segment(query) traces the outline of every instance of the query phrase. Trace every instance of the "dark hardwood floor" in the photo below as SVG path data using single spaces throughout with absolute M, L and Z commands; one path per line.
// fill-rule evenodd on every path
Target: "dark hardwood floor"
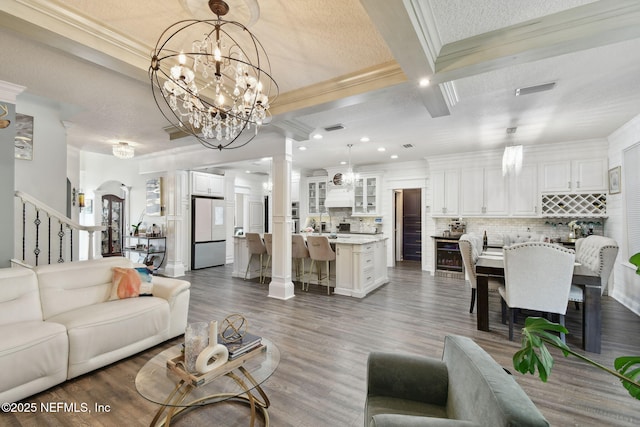
M 490 295 L 492 332 L 476 331 L 474 314 L 469 314 L 470 289 L 462 280 L 433 277 L 428 273 L 420 271 L 418 263 L 406 262 L 388 271 L 391 282 L 362 299 L 325 294 L 325 289 L 311 284 L 309 292 L 302 292 L 296 284 L 296 297 L 286 301 L 267 298 L 268 285 L 231 278 L 232 265 L 190 272 L 186 278 L 192 282 L 190 321 L 220 320 L 232 313 L 241 313 L 248 318 L 251 330 L 271 339 L 280 349 L 281 361 L 277 371 L 263 385 L 271 401 L 270 416 L 272 426 L 320 427 L 361 426 L 365 387 L 366 361 L 370 351 L 409 352 L 440 358 L 445 335 L 456 334 L 471 337 L 503 366 L 513 372 L 517 380 L 553 426 L 640 426 L 640 402 L 631 398 L 615 378 L 576 359 L 564 359 L 559 352 L 553 352 L 556 362 L 549 381 L 543 384 L 537 377 L 521 375 L 513 370 L 511 357 L 519 347 L 517 332 L 514 343 L 507 340 L 507 326 L 500 323 L 500 303 L 497 294 Z M 87 403 L 92 413 L 42 413 L 0 414 L 0 426 L 147 426 L 158 407 L 137 394 L 134 383 L 136 374 L 146 361 L 163 349 L 180 342 L 182 338 L 176 338 L 132 357 L 60 385 L 24 400 L 38 404 L 52 402 Z M 587 354 L 604 365 L 611 366 L 614 358 L 623 355 L 640 355 L 640 318 L 609 297 L 603 297 L 603 354 Z M 240 404 L 224 403 L 190 412 L 175 421 L 176 426 L 248 426 L 248 409 Z M 570 305 L 567 315 L 567 325 L 572 334 L 567 337 L 568 345 L 577 350 L 581 345 L 580 312 Z M 110 412 L 93 412 L 94 404 L 109 405 Z

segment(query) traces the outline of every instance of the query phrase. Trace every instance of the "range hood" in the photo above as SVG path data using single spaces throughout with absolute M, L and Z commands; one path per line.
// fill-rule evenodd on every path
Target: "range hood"
M 346 188 L 334 187 L 332 189 L 331 185 L 328 190 L 327 196 L 325 200 L 325 208 L 353 208 L 353 191 Z

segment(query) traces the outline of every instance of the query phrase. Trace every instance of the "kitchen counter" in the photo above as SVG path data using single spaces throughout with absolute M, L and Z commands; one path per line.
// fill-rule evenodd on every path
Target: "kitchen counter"
M 389 282 L 387 270 L 387 237 L 380 233 L 376 234 L 340 233 L 334 238 L 328 238 L 336 253 L 336 260 L 330 263 L 331 279 L 335 294 L 362 298 L 375 289 Z M 234 236 L 234 264 L 233 277 L 244 277 L 246 266 L 250 258 L 245 236 Z M 257 270 L 257 265 L 249 270 L 248 278 L 254 278 L 258 275 L 251 270 Z M 309 283 L 314 284 L 313 275 L 308 273 Z M 306 239 L 307 235 L 320 235 L 319 233 L 301 233 Z M 307 260 L 304 268 L 309 269 L 311 261 Z M 326 232 L 321 235 L 329 237 Z

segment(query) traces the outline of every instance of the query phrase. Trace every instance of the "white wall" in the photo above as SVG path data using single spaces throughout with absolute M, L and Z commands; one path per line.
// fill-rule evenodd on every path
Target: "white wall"
M 626 234 L 624 197 L 626 187 L 623 179 L 621 186 L 621 193 L 607 196 L 607 210 L 609 214 L 607 225 L 608 235 L 613 238 L 619 243 L 620 249 L 613 275 L 613 287 L 608 291 L 610 295 L 640 316 L 640 277 L 635 272 L 635 267 L 628 262 L 629 257 L 634 254 L 629 253 Z M 640 114 L 609 136 L 609 169 L 617 166 L 628 167 L 640 167 L 640 165 L 622 165 L 623 150 L 640 141 Z M 621 175 L 624 179 L 624 168 Z
M 67 147 L 66 140 L 66 130 L 62 123 L 61 110 L 58 104 L 36 96 L 22 93 L 18 97 L 16 103 L 16 112 L 34 117 L 33 154 L 33 160 L 15 160 L 15 189 L 30 195 L 58 211 L 62 213 L 66 212 Z M 78 183 L 71 182 L 74 186 Z

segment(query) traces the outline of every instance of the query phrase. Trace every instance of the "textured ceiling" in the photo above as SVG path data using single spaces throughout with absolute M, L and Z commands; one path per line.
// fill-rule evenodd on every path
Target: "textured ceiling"
M 308 169 L 336 166 L 348 156 L 347 144 L 354 144 L 352 157 L 355 165 L 386 163 L 392 153 L 399 155 L 398 161 L 422 159 L 435 155 L 504 147 L 506 127 L 519 126 L 514 140 L 527 146 L 605 137 L 640 112 L 640 39 L 637 31 L 625 29 L 609 40 L 610 34 L 590 33 L 599 23 L 597 19 L 573 32 L 579 37 L 559 51 L 555 41 L 562 36 L 562 24 L 547 38 L 535 31 L 515 41 L 518 51 L 484 67 L 495 52 L 482 43 L 504 39 L 506 47 L 514 33 L 504 29 L 525 22 L 532 28 L 549 14 L 565 11 L 566 26 L 576 25 L 570 15 L 591 6 L 592 1 L 566 0 L 410 0 L 391 2 L 387 0 L 259 0 L 259 19 L 250 27 L 268 51 L 273 73 L 280 87 L 282 113 L 275 118 L 267 137 L 277 136 L 285 121 L 312 134 L 331 124 L 342 123 L 346 129 L 326 134 L 321 141 L 299 137 L 293 147 L 307 146 L 307 151 L 294 150 L 294 167 Z M 163 129 L 167 124 L 154 104 L 146 74 L 150 53 L 164 27 L 191 15 L 183 5 L 198 5 L 199 0 L 3 0 L 0 4 L 0 35 L 3 51 L 0 79 L 28 87 L 23 97 L 59 104 L 62 119 L 72 126 L 67 130 L 69 144 L 85 150 L 108 154 L 114 141 L 131 141 L 140 155 L 198 145 L 191 137 L 171 141 Z M 432 85 L 429 93 L 405 76 L 429 75 L 442 47 L 456 42 L 475 56 L 471 67 L 462 71 L 461 76 L 442 80 L 447 85 Z M 253 15 L 249 5 L 255 0 L 229 0 L 233 18 L 243 22 Z M 556 81 L 553 91 L 515 98 L 515 88 Z M 433 118 L 429 108 L 436 94 L 446 94 L 440 102 L 450 114 Z M 595 3 L 619 7 L 634 7 L 635 1 L 621 0 Z M 241 155 L 248 160 L 253 159 L 261 137 Z M 627 14 L 637 28 L 638 13 Z M 376 11 L 382 11 L 383 23 L 373 18 Z M 358 142 L 363 135 L 372 139 L 367 143 Z M 409 142 L 414 148 L 401 147 Z M 376 149 L 385 146 L 384 154 Z

